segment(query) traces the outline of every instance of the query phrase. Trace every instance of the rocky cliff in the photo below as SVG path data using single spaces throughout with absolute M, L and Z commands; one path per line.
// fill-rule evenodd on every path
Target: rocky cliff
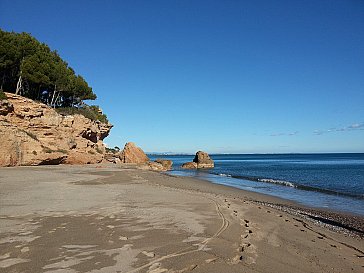
M 101 162 L 104 159 L 105 147 L 102 140 L 107 137 L 112 127 L 112 124 L 105 124 L 98 121 L 93 121 L 81 115 L 72 115 L 64 116 L 59 114 L 53 109 L 44 104 L 10 93 L 6 93 L 7 100 L 0 100 L 0 166 L 34 165 L 55 164 L 65 163 L 70 164 L 88 164 Z

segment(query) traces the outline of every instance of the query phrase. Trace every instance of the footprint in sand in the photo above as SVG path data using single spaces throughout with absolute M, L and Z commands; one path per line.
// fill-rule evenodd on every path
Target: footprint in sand
M 149 268 L 148 273 L 161 273 L 166 272 L 169 270 L 165 268 L 160 268 L 161 264 L 162 263 L 156 263 L 152 264 Z
M 148 257 L 151 258 L 155 257 L 155 253 L 152 252 L 142 251 L 142 255 L 143 254 Z
M 243 243 L 241 247 L 240 246 L 239 251 L 243 252 L 252 245 L 250 244 L 252 243 Z
M 236 264 L 243 260 L 245 258 L 241 255 L 237 255 L 231 260 L 231 264 Z
M 22 254 L 23 253 L 29 252 L 30 248 L 29 250 L 29 247 L 24 247 L 20 250 Z
M 206 263 L 211 263 L 217 260 L 217 258 L 213 258 L 205 260 Z

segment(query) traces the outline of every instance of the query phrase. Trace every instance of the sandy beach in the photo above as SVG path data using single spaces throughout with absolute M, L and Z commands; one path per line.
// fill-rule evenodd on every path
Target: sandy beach
M 152 273 L 173 272 L 364 272 L 364 259 L 363 218 L 350 215 L 345 215 L 305 208 L 280 199 L 213 184 L 209 182 L 185 177 L 174 177 L 156 172 L 102 165 L 74 166 L 50 166 L 3 168 L 0 171 L 0 272 L 53 272 L 62 273 L 85 272 L 148 272 Z M 321 221 L 328 216 L 333 217 L 331 221 Z

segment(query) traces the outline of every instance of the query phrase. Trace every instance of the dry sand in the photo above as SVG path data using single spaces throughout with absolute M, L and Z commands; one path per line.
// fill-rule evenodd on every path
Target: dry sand
M 338 232 L 319 225 L 297 214 L 297 207 L 278 199 L 230 188 L 191 178 L 173 177 L 153 172 L 107 166 L 55 166 L 51 167 L 24 167 L 0 169 L 0 272 L 51 272 L 62 273 L 85 272 L 148 272 L 152 273 L 171 272 L 347 272 L 364 272 L 364 239 L 351 235 L 345 230 Z M 360 228 L 363 218 L 348 217 L 354 225 Z M 272 203 L 285 204 L 277 206 Z

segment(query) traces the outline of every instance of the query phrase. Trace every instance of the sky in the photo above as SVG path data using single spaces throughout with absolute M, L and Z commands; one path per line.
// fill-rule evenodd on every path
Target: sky
M 212 153 L 297 153 L 338 152 L 364 152 L 364 1 L 360 0 L 250 0 L 190 1 L 186 0 L 146 1 L 102 1 L 88 0 L 38 1 L 0 0 L 0 28 L 7 31 L 28 32 L 60 54 L 76 72 L 84 77 L 99 98 L 93 103 L 100 105 L 114 127 L 104 142 L 111 147 L 123 147 L 126 142 L 132 141 L 148 152 L 192 153 L 202 150 Z

